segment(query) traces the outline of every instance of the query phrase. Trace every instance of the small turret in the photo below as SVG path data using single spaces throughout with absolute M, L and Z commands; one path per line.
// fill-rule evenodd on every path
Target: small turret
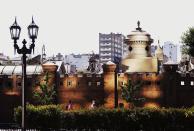
M 163 51 L 161 47 L 160 46 L 159 39 L 158 41 L 157 48 L 155 52 L 155 56 L 159 59 L 158 60 L 162 62 L 164 58 L 163 57 Z
M 42 63 L 45 62 L 46 58 L 45 47 L 45 45 L 43 45 L 42 50 Z

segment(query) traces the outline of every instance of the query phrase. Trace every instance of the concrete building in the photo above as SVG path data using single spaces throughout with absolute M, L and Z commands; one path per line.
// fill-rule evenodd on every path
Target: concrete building
M 106 34 L 99 33 L 99 49 L 100 63 L 104 63 L 103 64 L 109 61 L 111 61 L 117 63 L 121 61 L 121 59 L 127 51 L 127 46 L 128 45 L 124 44 L 124 39 L 125 39 L 124 35 L 117 33 L 118 34 L 114 33 Z
M 166 62 L 170 59 L 175 62 L 177 62 L 177 45 L 176 45 L 171 42 L 167 41 L 168 42 L 164 42 L 163 51 L 164 55 L 167 56 L 167 60 L 164 61 Z
M 47 57 L 46 60 L 53 61 L 63 61 L 64 59 L 63 55 L 60 53 L 59 53 L 56 55 L 53 54 L 53 56 Z

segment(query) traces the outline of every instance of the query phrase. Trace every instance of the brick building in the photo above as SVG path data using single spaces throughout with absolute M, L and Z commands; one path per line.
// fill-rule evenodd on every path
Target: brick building
M 129 105 L 121 98 L 121 87 L 123 84 L 127 84 L 129 79 L 133 81 L 141 81 L 143 84 L 140 89 L 140 95 L 146 98 L 144 102 L 139 106 L 152 107 L 188 107 L 194 105 L 194 61 L 191 59 L 181 67 L 190 67 L 183 71 L 178 68 L 178 64 L 170 60 L 166 63 L 162 63 L 162 54 L 161 49 L 157 50 L 157 55 L 151 57 L 150 46 L 152 42 L 151 36 L 140 28 L 138 23 L 138 28 L 129 35 L 126 41 L 129 47 L 129 54 L 122 60 L 126 73 L 115 73 L 116 68 L 116 64 L 110 61 L 106 62 L 103 66 L 103 72 L 92 72 L 89 70 L 86 72 L 80 72 L 76 74 L 66 74 L 64 63 L 61 61 L 49 62 L 39 65 L 27 65 L 27 100 L 29 103 L 33 103 L 32 94 L 33 89 L 37 87 L 37 83 L 41 82 L 46 72 L 48 72 L 51 78 L 48 84 L 55 84 L 57 93 L 56 100 L 56 104 L 63 104 L 64 106 L 71 100 L 75 109 L 80 108 L 88 108 L 92 101 L 95 100 L 99 106 L 103 106 L 109 108 L 113 108 L 115 103 L 115 85 L 118 85 L 118 103 L 124 103 L 125 108 Z M 0 122 L 11 121 L 13 114 L 13 108 L 21 104 L 21 66 L 0 66 L 0 103 L 2 107 L 0 109 L 0 115 L 1 117 Z M 158 67 L 161 65 L 158 63 L 162 64 L 162 69 Z M 93 64 L 89 64 L 93 68 Z

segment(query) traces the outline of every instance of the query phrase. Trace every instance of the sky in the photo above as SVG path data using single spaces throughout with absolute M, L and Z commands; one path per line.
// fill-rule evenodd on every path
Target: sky
M 194 26 L 194 7 L 193 9 L 194 1 L 190 0 L 4 0 L 0 0 L 0 52 L 12 57 L 14 56 L 13 41 L 10 37 L 9 27 L 13 24 L 15 16 L 17 17 L 17 23 L 22 27 L 20 39 L 17 43 L 21 46 L 21 41 L 25 39 L 30 42 L 27 32 L 27 27 L 31 22 L 32 14 L 35 22 L 39 27 L 39 34 L 36 41 L 35 54 L 41 54 L 41 49 L 44 43 L 46 50 L 47 57 L 59 53 L 65 54 L 76 53 L 74 54 L 83 53 L 90 53 L 93 51 L 98 54 L 99 47 L 98 38 L 99 33 L 111 33 L 109 32 L 121 33 L 127 35 L 136 28 L 138 19 L 141 23 L 141 28 L 149 33 L 156 43 L 159 38 L 161 44 L 166 41 L 171 41 L 178 45 L 181 41 L 180 37 L 188 28 Z

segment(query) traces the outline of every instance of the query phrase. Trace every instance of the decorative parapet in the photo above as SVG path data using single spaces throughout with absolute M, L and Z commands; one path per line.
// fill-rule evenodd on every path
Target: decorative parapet
M 104 73 L 107 73 L 110 72 L 108 73 L 112 72 L 113 73 L 114 72 L 116 68 L 116 64 L 110 61 L 107 62 L 107 63 L 103 65 L 103 69 Z
M 58 66 L 52 62 L 48 62 L 44 64 L 42 64 L 43 70 L 44 72 L 48 72 L 46 71 L 51 72 L 56 72 L 58 68 Z

